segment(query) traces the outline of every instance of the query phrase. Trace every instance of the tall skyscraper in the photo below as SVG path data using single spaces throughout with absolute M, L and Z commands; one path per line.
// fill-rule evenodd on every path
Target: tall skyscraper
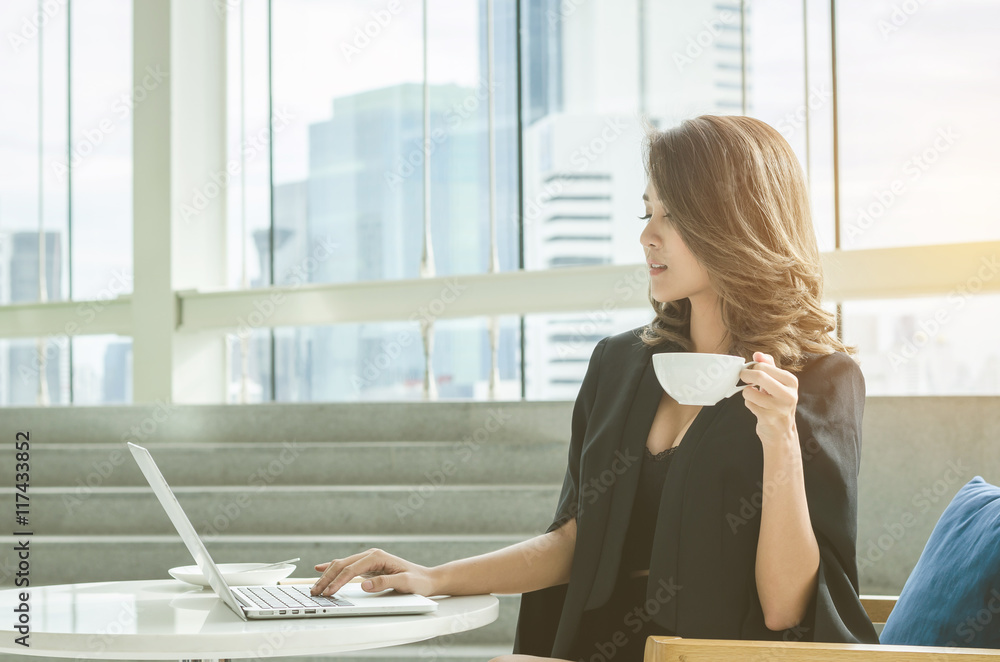
M 638 241 L 645 177 L 641 160 L 642 131 L 637 118 L 641 112 L 662 125 L 687 117 L 695 107 L 702 112 L 738 112 L 742 101 L 738 9 L 716 4 L 687 5 L 683 8 L 637 1 L 621 3 L 542 3 L 528 12 L 525 31 L 534 60 L 527 60 L 526 111 L 524 143 L 525 267 L 529 270 L 645 261 Z M 652 309 L 620 310 L 624 299 L 613 301 L 615 312 L 587 311 L 572 315 L 531 316 L 525 341 L 529 360 L 526 396 L 531 399 L 575 399 L 594 345 L 602 337 L 621 330 L 622 323 L 637 326 L 652 319 Z M 646 299 L 648 293 L 630 288 L 630 298 Z M 676 102 L 676 90 L 684 90 L 686 105 Z
M 419 277 L 424 228 L 423 86 L 402 84 L 333 99 L 331 119 L 309 126 L 309 179 L 304 182 L 290 182 L 275 187 L 275 225 L 285 244 L 274 253 L 277 283 L 288 282 L 287 273 L 295 269 L 310 282 L 350 282 Z M 434 85 L 430 88 L 431 137 L 429 145 L 431 176 L 430 217 L 435 275 L 483 273 L 488 268 L 489 248 L 486 112 L 486 80 L 480 86 Z M 389 324 L 351 324 L 294 329 L 276 339 L 280 359 L 278 399 L 349 400 L 359 398 L 420 398 L 424 367 L 419 328 L 414 321 Z M 441 319 L 435 326 L 433 362 L 440 397 L 473 397 L 477 382 L 483 382 L 489 355 L 486 333 L 469 332 L 482 324 Z M 502 270 L 515 268 L 517 256 L 513 219 L 498 212 Z M 335 246 L 331 257 L 307 263 L 308 258 L 321 243 Z M 433 316 L 415 303 L 408 315 Z M 516 348 L 508 337 L 502 351 L 508 356 Z M 516 208 L 516 200 L 499 201 L 507 208 Z M 262 254 L 268 247 L 263 237 L 258 249 Z M 509 168 L 498 175 L 515 179 Z M 512 367 L 513 359 L 506 355 L 505 368 Z M 509 199 L 509 186 L 500 188 Z M 510 136 L 514 122 L 506 121 Z

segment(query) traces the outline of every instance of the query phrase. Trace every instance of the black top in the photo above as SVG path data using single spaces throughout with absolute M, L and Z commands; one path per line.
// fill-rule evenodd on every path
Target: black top
M 818 584 L 800 626 L 782 632 L 767 629 L 756 587 L 754 564 L 761 520 L 760 501 L 764 449 L 756 432 L 757 419 L 737 393 L 699 411 L 673 456 L 656 519 L 646 590 L 646 601 L 662 599 L 652 619 L 666 631 L 690 638 L 787 640 L 877 644 L 879 640 L 858 596 L 857 540 L 857 479 L 860 466 L 862 419 L 865 402 L 865 377 L 855 359 L 840 351 L 810 357 L 799 372 L 795 420 L 802 456 L 803 477 L 810 520 L 820 551 Z M 522 594 L 513 652 L 567 658 L 581 623 L 583 611 L 605 605 L 615 588 L 633 502 L 638 488 L 642 452 L 663 392 L 650 362 L 655 353 L 684 351 L 673 341 L 650 348 L 641 342 L 638 328 L 600 340 L 595 348 L 573 409 L 566 472 L 549 532 L 574 517 L 577 523 L 573 562 L 568 583 Z
M 670 464 L 670 459 L 677 447 L 675 446 L 655 455 L 645 448 L 638 482 L 622 553 L 621 568 L 626 573 L 636 570 L 648 570 L 657 518 L 665 477 Z
M 630 577 L 632 571 L 649 569 L 657 516 L 665 479 L 670 463 L 670 459 L 678 447 L 673 447 L 654 455 L 645 448 L 635 498 L 633 503 L 616 585 L 609 600 L 598 608 L 584 611 L 570 658 L 585 662 L 594 658 L 619 662 L 642 662 L 646 638 L 652 635 L 667 636 L 673 634 L 653 621 L 646 605 L 647 576 Z

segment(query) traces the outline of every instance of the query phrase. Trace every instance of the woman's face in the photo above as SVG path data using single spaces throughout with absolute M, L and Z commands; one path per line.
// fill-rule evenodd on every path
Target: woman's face
M 647 264 L 661 264 L 667 268 L 654 268 L 650 266 L 651 293 L 656 302 L 665 302 L 691 298 L 693 303 L 699 298 L 715 299 L 715 293 L 710 284 L 707 272 L 688 249 L 675 229 L 669 216 L 669 212 L 657 198 L 654 187 L 649 182 L 643 196 L 645 216 L 649 217 L 640 236 Z

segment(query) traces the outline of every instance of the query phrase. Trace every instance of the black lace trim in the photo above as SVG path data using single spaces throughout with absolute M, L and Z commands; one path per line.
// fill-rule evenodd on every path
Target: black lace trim
M 660 461 L 670 456 L 679 446 L 674 446 L 654 455 L 647 447 L 644 447 L 644 458 L 654 461 Z

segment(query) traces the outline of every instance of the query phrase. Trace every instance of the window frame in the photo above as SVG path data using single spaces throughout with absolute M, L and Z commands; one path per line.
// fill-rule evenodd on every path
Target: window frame
M 133 222 L 135 278 L 134 293 L 99 302 L 103 312 L 78 333 L 79 300 L 0 306 L 0 326 L 4 338 L 114 334 L 133 338 L 133 403 L 158 402 L 226 403 L 227 372 L 217 360 L 225 355 L 225 334 L 235 332 L 262 299 L 282 302 L 256 326 L 262 328 L 411 319 L 413 301 L 429 301 L 457 282 L 467 290 L 441 313 L 438 318 L 521 315 L 522 397 L 524 392 L 524 315 L 649 307 L 645 294 L 623 298 L 620 285 L 635 279 L 646 270 L 643 263 L 524 271 L 524 221 L 522 127 L 523 98 L 521 29 L 517 37 L 519 270 L 515 271 L 386 281 L 268 287 L 250 290 L 220 289 L 217 273 L 201 274 L 188 280 L 194 285 L 176 288 L 178 263 L 176 251 L 163 251 L 164 240 L 175 247 L 199 235 L 181 222 L 171 173 L 226 157 L 225 137 L 207 153 L 190 153 L 177 147 L 225 124 L 226 85 L 206 96 L 200 86 L 226 76 L 225 57 L 218 58 L 203 77 L 189 76 L 182 69 L 168 87 L 139 105 L 133 117 Z M 830 1 L 831 66 L 834 84 L 833 105 L 835 250 L 821 253 L 824 276 L 824 302 L 837 302 L 838 334 L 842 333 L 840 302 L 918 297 L 951 293 L 977 274 L 981 262 L 1000 255 L 1000 240 L 853 250 L 839 249 L 841 213 L 838 192 L 835 0 Z M 207 48 L 225 53 L 226 15 L 233 5 L 230 0 L 207 3 L 199 10 L 179 11 L 169 3 L 145 3 L 133 0 L 133 78 L 140 82 L 147 65 L 163 61 L 176 62 L 172 34 L 182 30 L 211 35 Z M 190 93 L 205 104 L 186 118 L 199 123 L 187 138 L 165 129 L 175 100 L 192 98 Z M 207 243 L 197 257 L 208 260 L 214 252 L 225 255 L 225 237 Z M 983 279 L 977 295 L 1000 292 L 1000 278 Z M 213 363 L 183 367 L 209 347 Z M 190 388 L 191 382 L 213 370 L 204 388 Z M 516 0 L 516 23 L 521 26 L 523 0 Z M 808 126 L 808 85 L 802 85 Z M 215 219 L 224 224 L 224 212 Z

